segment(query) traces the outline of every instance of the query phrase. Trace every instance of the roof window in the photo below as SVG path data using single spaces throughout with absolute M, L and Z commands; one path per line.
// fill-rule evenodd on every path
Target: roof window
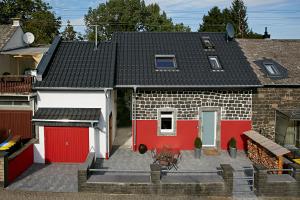
M 167 69 L 176 69 L 177 66 L 176 63 L 175 55 L 156 55 L 155 58 L 155 65 L 156 69 L 162 70 Z
M 281 74 L 277 68 L 276 65 L 275 65 L 272 63 L 263 63 L 264 66 L 269 76 L 280 76 Z
M 212 43 L 209 36 L 204 36 L 200 39 L 202 39 L 202 43 L 204 48 L 206 49 L 210 49 L 210 50 L 215 48 L 214 44 Z
M 208 56 L 211 67 L 213 70 L 219 70 L 217 71 L 222 70 L 224 69 L 222 67 L 217 56 Z

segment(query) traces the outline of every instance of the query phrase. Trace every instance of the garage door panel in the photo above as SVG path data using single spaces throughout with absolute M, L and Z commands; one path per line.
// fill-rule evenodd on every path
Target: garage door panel
M 73 163 L 84 162 L 88 153 L 89 149 L 89 139 L 88 128 L 68 127 L 45 127 L 45 158 L 46 162 L 56 162 Z

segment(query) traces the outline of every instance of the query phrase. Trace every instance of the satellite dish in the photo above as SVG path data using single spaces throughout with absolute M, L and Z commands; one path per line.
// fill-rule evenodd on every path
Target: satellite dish
M 229 22 L 226 26 L 227 39 L 230 40 L 232 40 L 234 38 L 235 32 L 233 25 L 230 23 Z
M 23 41 L 27 44 L 32 44 L 33 43 L 35 39 L 34 35 L 30 32 L 26 32 L 23 36 Z

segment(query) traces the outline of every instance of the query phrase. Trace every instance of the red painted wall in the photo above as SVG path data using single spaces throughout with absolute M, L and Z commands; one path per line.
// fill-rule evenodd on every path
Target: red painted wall
M 242 150 L 242 149 L 246 149 L 246 140 L 244 136 L 241 134 L 246 131 L 251 130 L 252 126 L 252 122 L 249 120 L 250 121 L 244 120 L 222 120 L 221 123 L 221 148 L 224 149 L 228 149 L 228 143 L 231 137 L 235 137 L 237 141 L 237 149 Z
M 11 183 L 20 175 L 26 170 L 33 164 L 33 144 L 31 144 L 31 145 L 27 147 L 27 149 L 23 151 L 23 152 L 16 157 L 8 161 L 8 182 Z
M 159 148 L 164 146 L 168 146 L 174 148 L 184 150 L 190 150 L 194 148 L 193 144 L 194 140 L 198 133 L 198 120 L 177 120 L 177 136 L 157 136 L 157 120 L 137 120 L 137 148 L 141 144 L 147 144 L 148 149 Z
M 136 147 L 137 147 L 141 144 L 147 145 L 148 149 L 159 148 L 163 147 L 165 145 L 182 150 L 192 150 L 194 147 L 194 140 L 198 133 L 198 120 L 177 120 L 177 136 L 157 136 L 157 120 L 137 120 L 137 130 Z M 244 131 L 250 130 L 252 122 L 245 120 L 222 120 L 221 123 L 221 149 L 228 149 L 228 142 L 231 137 L 235 137 L 237 141 L 237 148 L 240 150 L 245 149 L 245 140 L 242 135 Z M 132 124 L 134 125 L 134 121 Z
M 44 132 L 45 130 L 45 160 L 47 163 L 52 162 L 75 163 L 81 163 L 85 161 L 89 151 L 89 128 L 71 127 L 45 127 Z

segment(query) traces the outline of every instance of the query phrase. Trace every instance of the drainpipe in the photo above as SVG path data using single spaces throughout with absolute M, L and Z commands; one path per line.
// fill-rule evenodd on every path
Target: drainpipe
M 137 146 L 136 141 L 136 128 L 137 130 L 136 121 L 136 100 L 137 100 L 136 96 L 137 86 L 134 86 L 134 91 L 133 98 L 134 96 L 133 111 L 134 118 L 133 121 L 134 121 L 133 128 L 133 149 L 135 152 L 137 148 L 136 144 Z
M 109 126 L 108 113 L 107 115 L 108 111 L 108 92 L 107 94 L 108 90 L 106 89 L 104 89 L 106 100 L 106 107 L 105 105 L 106 109 L 105 107 L 106 112 L 105 113 L 106 129 L 106 150 L 105 159 L 108 159 L 109 157 Z

